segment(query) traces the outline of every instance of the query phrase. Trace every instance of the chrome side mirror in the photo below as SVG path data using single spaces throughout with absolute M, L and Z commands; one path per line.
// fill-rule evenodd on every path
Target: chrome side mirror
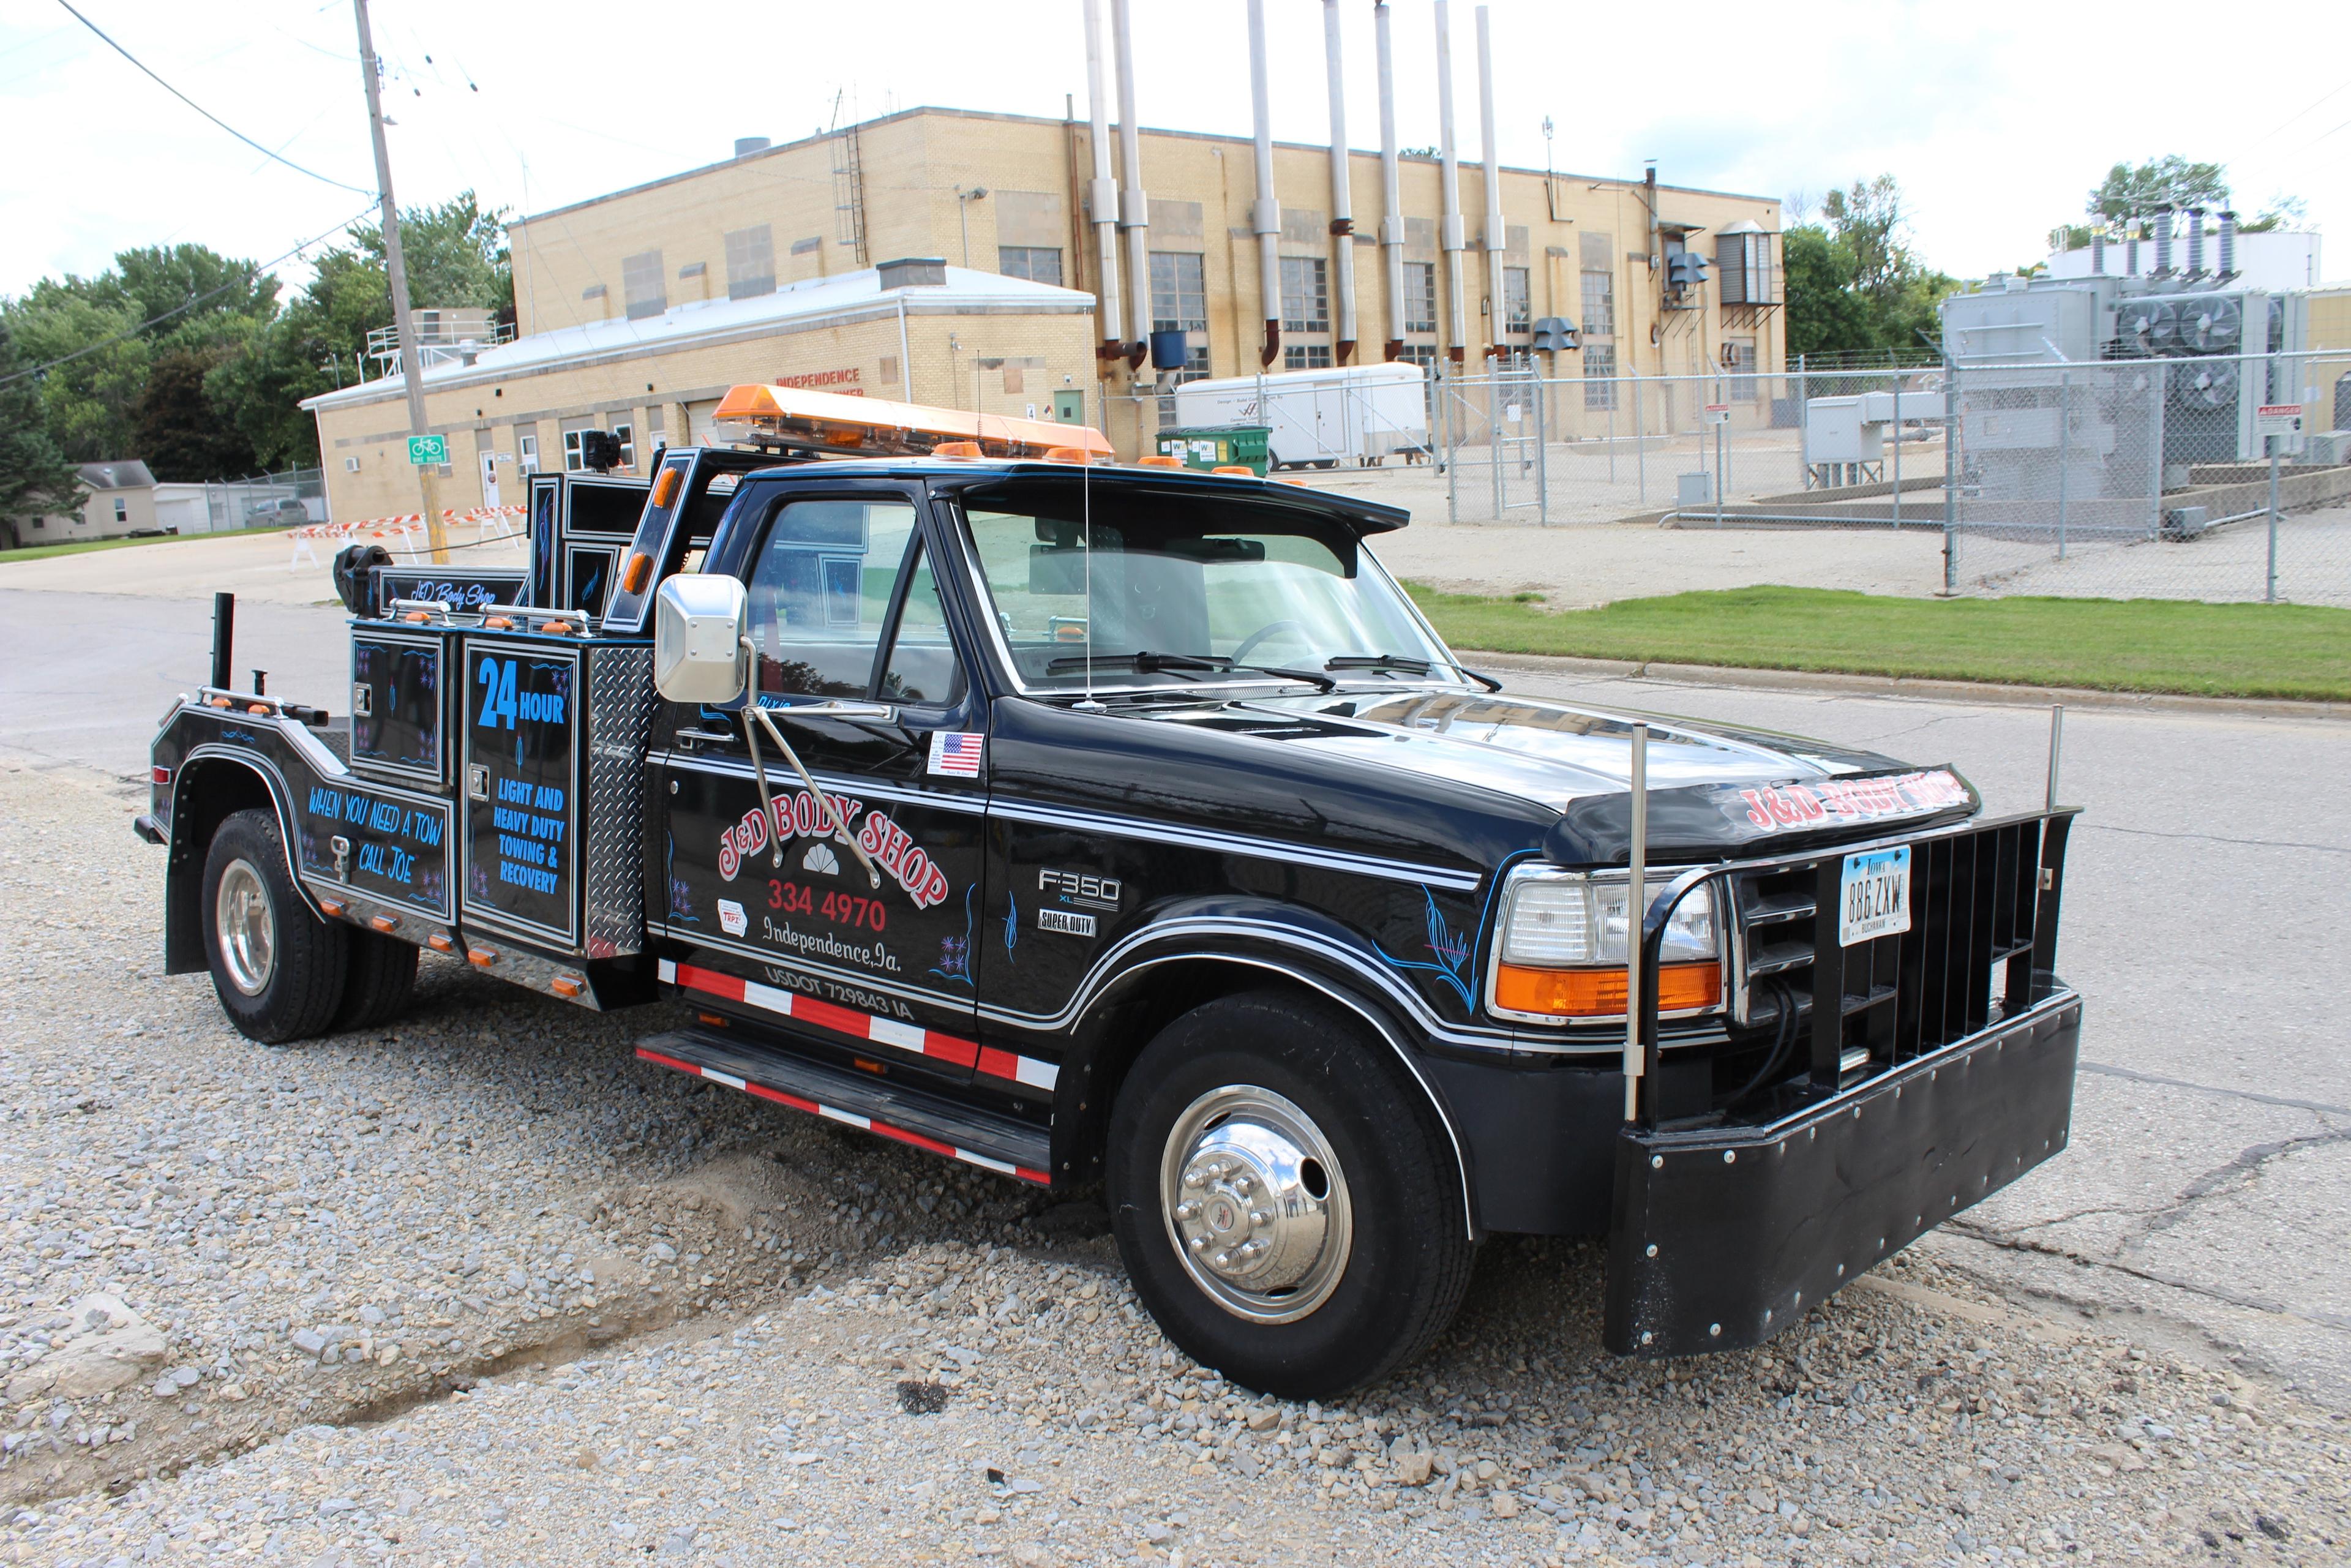
M 658 590 L 655 607 L 654 681 L 660 695 L 673 702 L 723 705 L 741 697 L 749 676 L 745 647 L 747 619 L 747 595 L 744 584 L 734 577 L 710 574 L 679 574 L 665 580 Z

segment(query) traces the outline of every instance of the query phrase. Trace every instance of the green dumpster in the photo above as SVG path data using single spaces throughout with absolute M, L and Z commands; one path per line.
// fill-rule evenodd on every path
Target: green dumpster
M 1165 429 L 1156 434 L 1157 452 L 1162 455 L 1177 457 L 1188 468 L 1207 470 L 1221 466 L 1247 466 L 1261 477 L 1269 472 L 1270 426 L 1240 424 Z

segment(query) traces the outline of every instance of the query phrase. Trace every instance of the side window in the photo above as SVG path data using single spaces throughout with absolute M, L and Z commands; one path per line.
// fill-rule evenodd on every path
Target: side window
M 776 510 L 758 546 L 748 586 L 748 632 L 758 655 L 758 691 L 764 695 L 862 697 L 868 694 L 893 592 L 914 527 L 914 508 L 904 501 L 838 498 L 790 501 Z
M 964 677 L 946 622 L 941 596 L 926 553 L 918 545 L 880 696 L 884 700 L 910 704 L 940 705 L 955 703 L 964 693 Z

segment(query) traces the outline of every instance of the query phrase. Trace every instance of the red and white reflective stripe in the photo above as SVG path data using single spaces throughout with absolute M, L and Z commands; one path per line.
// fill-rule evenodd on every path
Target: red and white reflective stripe
M 758 1097 L 1000 1174 L 1040 1185 L 1050 1185 L 1048 1174 L 974 1152 L 857 1113 L 836 1108 L 710 1068 L 701 1066 L 640 1046 L 634 1053 L 641 1059 L 720 1083 Z
M 1055 1064 L 827 1002 L 819 998 L 664 958 L 658 965 L 662 981 L 846 1035 L 923 1055 L 1050 1092 L 1057 1084 L 1059 1069 Z

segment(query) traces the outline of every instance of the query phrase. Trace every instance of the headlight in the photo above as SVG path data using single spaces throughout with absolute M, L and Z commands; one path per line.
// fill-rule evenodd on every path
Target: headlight
M 1505 889 L 1489 1004 L 1496 1012 L 1543 1022 L 1624 1016 L 1625 1011 L 1628 883 L 1596 882 L 1576 873 L 1535 871 L 1514 874 Z M 1687 893 L 1670 917 L 1662 940 L 1657 979 L 1661 1013 L 1687 1012 L 1719 1006 L 1722 989 L 1715 884 L 1709 883 Z M 1648 881 L 1647 893 L 1652 899 L 1671 883 L 1671 876 Z

